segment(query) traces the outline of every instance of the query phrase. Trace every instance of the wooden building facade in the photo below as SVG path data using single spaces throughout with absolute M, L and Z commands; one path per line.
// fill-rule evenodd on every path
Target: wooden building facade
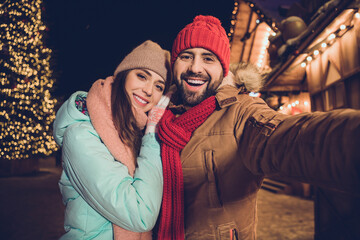
M 264 74 L 266 81 L 265 87 L 261 91 L 261 95 L 271 108 L 289 114 L 295 114 L 307 111 L 328 111 L 341 108 L 349 108 L 360 109 L 360 1 L 338 0 L 325 1 L 321 0 L 311 1 L 304 0 L 293 3 L 286 11 L 281 20 L 276 19 L 266 13 L 266 9 L 261 9 L 261 1 L 236 0 L 234 6 L 229 37 L 231 44 L 231 63 L 244 62 L 249 62 L 258 66 Z M 314 199 L 315 227 L 315 239 L 360 239 L 360 198 L 351 194 L 329 189 L 316 188 L 302 183 L 302 190 L 300 195 Z M 295 186 L 298 184 L 289 182 Z

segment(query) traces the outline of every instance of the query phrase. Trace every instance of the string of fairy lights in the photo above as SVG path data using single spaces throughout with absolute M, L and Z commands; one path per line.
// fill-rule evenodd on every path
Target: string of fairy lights
M 270 35 L 274 35 L 275 33 L 275 32 L 271 30 L 271 28 L 267 26 L 266 29 L 266 31 L 263 37 L 262 41 L 262 45 L 260 49 L 260 53 L 258 56 L 257 60 L 255 64 L 260 68 L 263 68 L 266 64 L 267 48 L 268 48 L 270 43 L 269 40 Z
M 278 30 L 276 23 L 273 19 L 267 17 L 261 9 L 257 7 L 257 6 L 254 2 L 247 0 L 243 1 L 250 7 L 251 11 L 252 11 L 257 14 L 258 18 L 256 21 L 257 24 L 260 24 L 262 22 L 266 23 L 270 28 L 271 31 L 277 32 Z M 235 29 L 236 21 L 236 17 L 238 13 L 239 9 L 239 4 L 238 0 L 235 0 L 234 3 L 234 9 L 233 9 L 230 23 L 230 28 L 228 33 L 228 37 L 230 41 L 232 40 Z
M 234 35 L 234 30 L 236 22 L 236 17 L 239 9 L 238 2 L 235 0 L 234 3 L 234 10 L 233 8 L 230 24 L 231 22 L 230 27 L 228 34 L 228 37 L 230 42 L 232 41 L 233 33 Z
M 338 28 L 328 34 L 323 40 L 319 42 L 314 46 L 304 52 L 304 56 L 302 61 L 300 61 L 299 65 L 304 68 L 310 65 L 311 62 L 322 54 L 333 45 L 338 39 L 342 37 L 348 32 L 356 26 L 358 26 L 360 20 L 360 16 L 359 9 L 353 9 L 353 14 L 350 21 L 345 22 L 339 24 Z M 265 54 L 268 46 L 268 39 L 271 35 L 275 36 L 278 31 L 276 24 L 271 19 L 267 18 L 255 4 L 251 1 L 242 1 L 247 4 L 250 8 L 252 12 L 257 14 L 258 19 L 256 20 L 256 24 L 264 23 L 268 24 L 264 38 L 263 45 L 260 54 L 256 63 L 255 63 L 261 70 L 264 65 Z M 238 12 L 240 7 L 238 0 L 234 0 L 234 8 L 232 13 L 230 29 L 228 35 L 229 40 L 232 41 L 235 30 Z M 303 108 L 310 109 L 310 105 L 309 101 L 304 101 L 294 100 L 293 102 L 289 103 L 285 106 L 280 106 L 280 111 L 284 111 L 298 108 L 300 106 Z M 253 93 L 254 97 L 257 93 Z
M 331 33 L 322 41 L 315 46 L 311 50 L 300 64 L 301 67 L 305 67 L 314 59 L 322 53 L 334 43 L 336 39 L 341 37 L 348 31 L 354 27 L 354 22 L 356 20 L 360 19 L 360 13 L 355 8 L 353 18 L 355 20 L 351 23 L 347 25 L 345 24 L 341 24 L 338 29 Z M 268 38 L 272 35 L 274 36 L 278 30 L 276 24 L 272 19 L 267 17 L 252 1 L 245 0 L 244 2 L 248 5 L 253 12 L 257 14 L 258 18 L 255 24 L 259 24 L 263 22 L 268 25 L 267 29 L 266 38 L 265 38 L 261 53 L 256 63 L 255 63 L 260 69 L 263 65 L 263 60 L 264 56 L 263 53 L 265 52 L 268 45 Z M 234 2 L 234 8 L 232 12 L 230 28 L 228 35 L 229 40 L 232 40 L 235 29 L 236 21 L 236 17 L 238 13 L 239 9 L 239 2 L 236 0 Z
M 359 22 L 360 17 L 360 13 L 356 10 L 354 10 L 352 20 L 349 24 L 340 24 L 340 25 L 334 32 L 327 34 L 329 35 L 313 47 L 305 57 L 304 59 L 305 60 L 300 63 L 300 66 L 304 68 L 312 61 L 327 49 L 335 43 L 336 39 L 341 37 L 354 27 L 354 24 Z
M 44 46 L 43 37 L 44 33 L 47 29 L 42 20 L 42 10 L 44 10 L 41 0 L 20 0 L 18 1 L 6 1 L 0 5 L 0 81 L 1 85 L 0 90 L 0 125 L 1 129 L 0 142 L 0 159 L 10 160 L 21 159 L 27 159 L 37 156 L 47 156 L 58 149 L 58 147 L 53 139 L 50 126 L 55 118 L 54 108 L 57 100 L 52 98 L 50 91 L 53 87 L 54 81 L 50 67 L 51 50 Z
M 265 32 L 264 36 L 262 40 L 262 46 L 261 46 L 259 51 L 260 51 L 256 61 L 253 63 L 260 69 L 264 69 L 267 65 L 266 57 L 267 55 L 267 49 L 270 43 L 269 38 L 272 34 L 272 36 L 276 35 L 276 31 L 278 31 L 278 29 L 276 25 L 276 22 L 266 16 L 261 9 L 256 6 L 256 4 L 251 1 L 249 1 L 245 0 L 244 3 L 247 4 L 251 11 L 257 15 L 256 24 L 257 25 L 254 29 L 258 29 L 258 26 L 266 24 L 264 26 Z M 234 2 L 234 9 L 233 9 L 230 23 L 230 28 L 228 33 L 228 37 L 230 42 L 232 41 L 236 23 L 236 17 L 238 13 L 239 9 L 239 2 L 236 0 Z

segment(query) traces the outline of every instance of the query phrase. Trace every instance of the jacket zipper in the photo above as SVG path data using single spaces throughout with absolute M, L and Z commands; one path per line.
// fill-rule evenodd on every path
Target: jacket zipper
M 237 232 L 235 228 L 231 229 L 230 230 L 230 240 L 238 240 Z

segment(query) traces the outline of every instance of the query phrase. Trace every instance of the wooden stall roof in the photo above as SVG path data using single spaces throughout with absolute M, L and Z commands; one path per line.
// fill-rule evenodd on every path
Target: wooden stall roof
M 306 90 L 305 77 L 305 68 L 300 66 L 313 47 L 323 39 L 324 35 L 338 26 L 333 22 L 341 22 L 346 20 L 347 14 L 342 14 L 346 9 L 358 7 L 360 1 L 340 0 L 331 0 L 320 6 L 309 19 L 307 27 L 300 35 L 287 41 L 281 46 L 282 50 L 276 65 L 269 67 L 270 64 L 264 58 L 260 63 L 259 61 L 263 52 L 264 46 L 269 47 L 265 44 L 264 39 L 275 33 L 279 33 L 279 20 L 269 16 L 267 12 L 263 11 L 255 1 L 236 0 L 233 14 L 232 27 L 229 33 L 231 44 L 231 62 L 250 62 L 259 66 L 267 74 L 265 87 L 262 91 L 302 91 Z

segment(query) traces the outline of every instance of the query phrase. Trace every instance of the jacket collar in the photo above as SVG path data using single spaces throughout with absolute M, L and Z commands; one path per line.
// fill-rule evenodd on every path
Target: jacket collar
M 215 96 L 217 101 L 220 108 L 225 108 L 230 106 L 234 104 L 239 101 L 238 100 L 237 95 L 245 93 L 243 88 L 238 88 L 234 86 L 228 85 L 226 85 L 219 88 Z

